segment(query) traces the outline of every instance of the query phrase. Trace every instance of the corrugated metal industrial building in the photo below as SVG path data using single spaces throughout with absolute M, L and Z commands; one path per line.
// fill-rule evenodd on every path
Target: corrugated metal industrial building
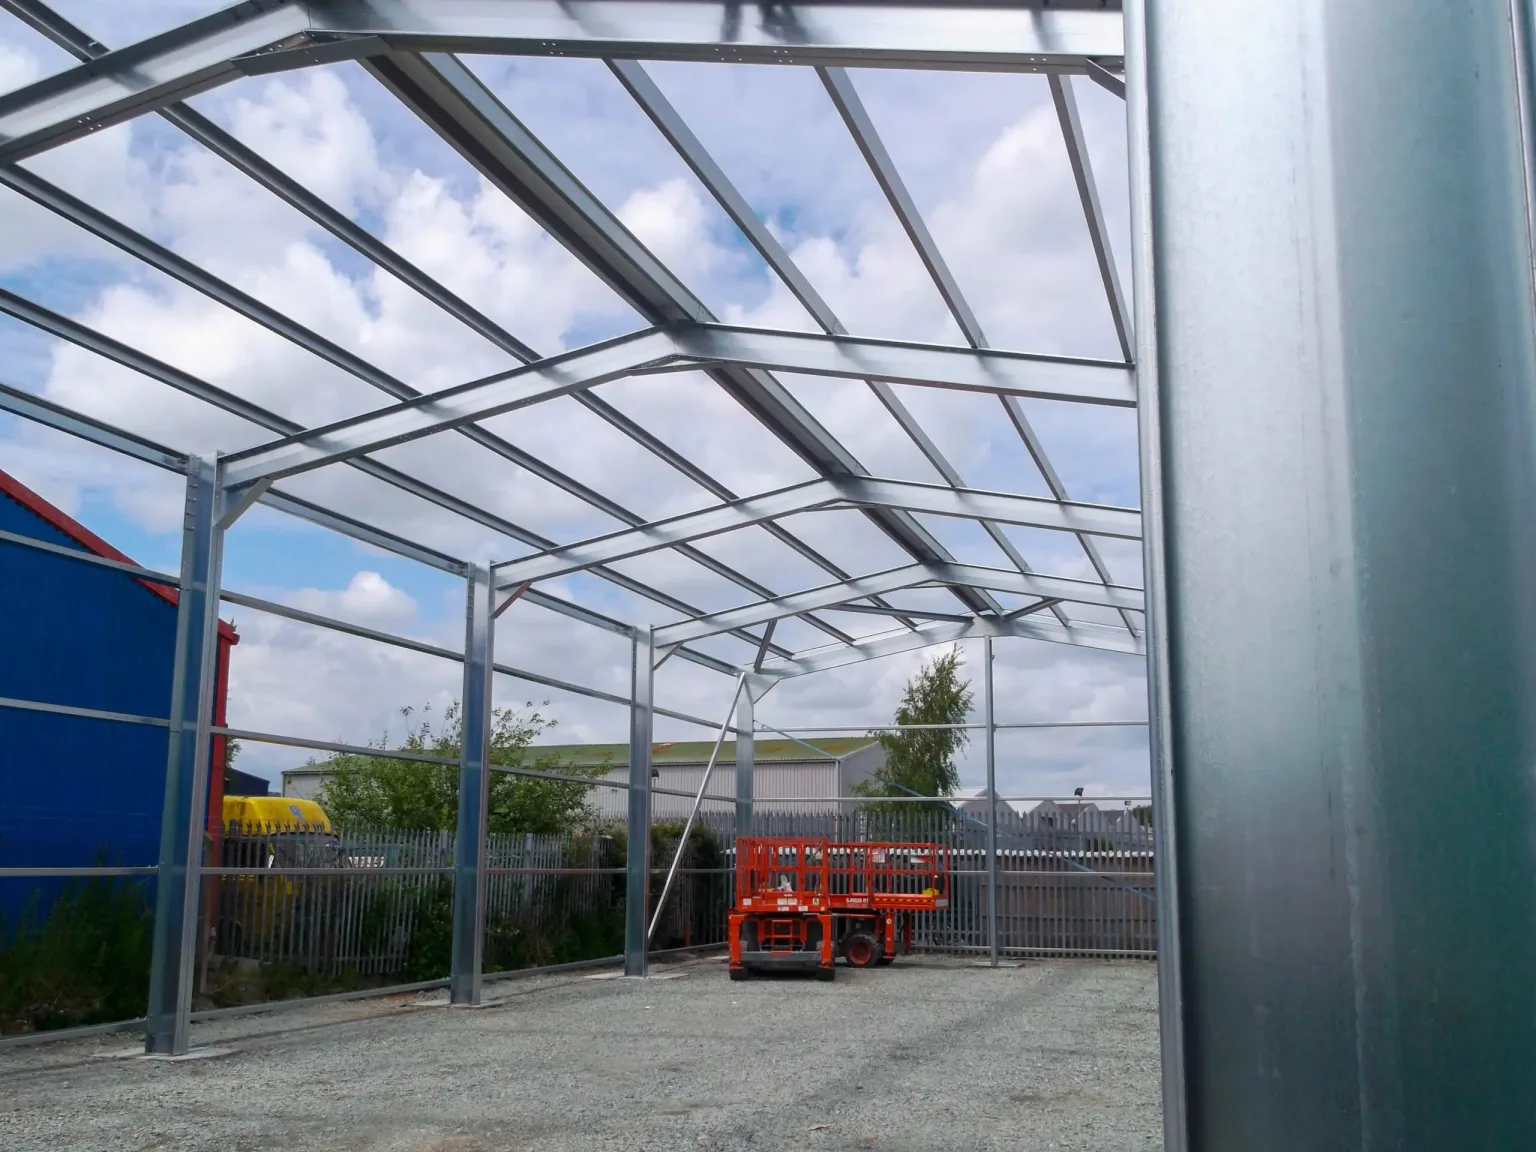
M 171 708 L 177 593 L 113 571 L 0 540 L 0 697 L 164 718 Z M 102 856 L 108 864 L 133 866 L 157 862 L 167 755 L 167 729 L 0 706 L 0 866 L 89 866 Z M 123 561 L 129 559 L 6 473 L 0 471 L 0 531 Z M 230 649 L 238 641 L 233 626 L 221 621 L 215 720 L 223 723 Z M 217 833 L 221 806 L 223 741 L 216 737 L 210 786 L 210 831 Z M 25 893 L 14 884 L 0 894 L 0 909 L 30 895 L 35 886 L 27 881 Z
M 828 811 L 836 806 L 825 802 L 788 802 L 784 798 L 832 798 L 848 795 L 856 782 L 870 778 L 885 761 L 885 749 L 871 737 L 811 739 L 804 744 L 786 739 L 754 741 L 754 806 L 757 812 Z M 714 746 L 713 741 L 659 743 L 653 746 L 652 761 L 658 787 L 695 794 Z M 529 760 L 554 761 L 556 771 L 607 769 L 604 775 L 621 782 L 627 781 L 628 744 L 538 746 L 530 749 Z M 283 795 L 316 798 L 328 774 L 324 764 L 316 764 L 283 772 Z M 707 794 L 732 798 L 735 793 L 735 741 L 726 741 L 711 775 Z M 591 807 L 601 819 L 624 819 L 627 803 L 626 791 L 616 788 L 594 788 Z M 685 819 L 692 801 L 680 796 L 657 794 L 652 802 L 654 820 Z M 730 811 L 733 805 L 706 802 L 705 811 Z

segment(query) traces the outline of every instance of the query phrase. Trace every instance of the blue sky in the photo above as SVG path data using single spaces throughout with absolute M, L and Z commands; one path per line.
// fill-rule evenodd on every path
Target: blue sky
M 638 327 L 636 315 L 399 106 L 357 65 L 240 81 L 193 100 L 195 106 L 542 352 L 573 347 Z M 854 82 L 994 345 L 1077 355 L 1114 355 L 1113 333 L 1043 78 L 1039 77 L 859 71 Z M 64 146 L 32 169 L 416 387 L 431 390 L 508 367 L 510 360 L 176 132 L 152 117 Z M 652 77 L 855 334 L 952 342 L 959 336 L 814 73 L 799 69 L 658 63 Z M 546 144 L 723 318 L 810 328 L 807 318 L 600 61 L 471 59 L 467 63 Z M 0 285 L 295 420 L 313 424 L 381 406 L 387 397 L 6 193 L 0 213 Z M 258 509 L 229 537 L 228 586 L 451 645 L 463 624 L 459 589 L 444 575 Z M 238 611 L 244 640 L 233 678 L 247 726 L 326 738 L 374 735 L 399 705 L 453 694 L 446 671 L 300 635 L 296 625 Z M 176 567 L 180 494 L 175 478 L 0 417 L 0 463 L 145 565 Z M 236 449 L 269 435 L 0 316 L 7 381 L 185 450 Z M 670 377 L 605 384 L 597 394 L 742 493 L 807 479 L 806 467 L 702 378 Z M 647 519 L 706 505 L 712 498 L 570 400 L 489 421 L 495 432 Z M 568 542 L 615 528 L 617 522 L 452 435 L 390 451 L 386 459 L 547 537 Z M 1137 661 L 1024 642 L 1000 646 L 1000 685 L 1014 719 L 1134 719 L 1145 709 Z M 971 486 L 1044 494 L 1044 483 L 995 400 L 901 387 L 900 397 Z M 1137 504 L 1134 415 L 1031 401 L 1028 412 L 1074 499 Z M 1009 737 L 1006 772 L 1044 792 L 1072 779 L 1117 792 L 1145 788 L 1145 752 L 1134 732 Z M 876 474 L 931 481 L 937 476 L 861 382 L 784 378 L 785 385 Z M 457 555 L 507 559 L 522 546 L 442 517 L 343 468 L 296 481 L 293 489 Z M 521 604 L 505 617 L 497 642 L 528 668 L 620 692 L 628 671 L 610 639 Z M 778 691 L 765 714 L 778 723 L 874 723 L 887 716 L 917 655 L 813 678 Z M 1075 86 L 1124 274 L 1123 106 L 1090 84 Z M 755 529 L 707 542 L 704 549 L 781 592 L 825 582 L 827 575 Z M 790 526 L 843 567 L 872 572 L 903 559 L 865 520 L 848 513 L 794 518 Z M 213 8 L 188 2 L 112 6 L 77 1 L 59 9 L 105 43 L 121 44 Z M 712 611 L 752 596 L 690 562 L 654 556 L 619 566 Z M 68 58 L 13 20 L 0 18 L 0 88 L 65 66 Z M 673 661 L 659 683 L 671 706 L 714 714 L 726 682 Z M 660 623 L 669 615 L 602 580 L 564 580 L 560 591 L 611 615 Z M 1069 536 L 1007 529 L 1038 570 L 1084 577 L 1087 561 Z M 568 738 L 620 738 L 623 710 L 555 697 Z M 974 524 L 928 518 L 924 524 L 962 560 L 1006 566 L 1001 550 Z M 1119 582 L 1140 583 L 1135 546 L 1104 547 Z M 799 647 L 826 639 L 805 624 L 786 622 L 778 636 Z M 275 772 L 294 755 L 258 749 L 248 763 Z M 723 638 L 710 649 L 743 660 L 741 645 Z M 947 604 L 942 593 L 914 593 L 908 604 Z

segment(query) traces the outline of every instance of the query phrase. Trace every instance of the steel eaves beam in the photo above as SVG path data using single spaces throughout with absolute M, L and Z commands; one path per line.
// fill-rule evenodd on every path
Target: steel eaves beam
M 293 44 L 306 30 L 309 20 L 303 6 L 283 0 L 248 0 L 242 3 L 103 56 L 0 97 L 0 163 L 12 163 L 164 105 L 233 80 L 248 70 L 243 60 L 283 44 Z M 266 70 L 252 63 L 249 70 Z
M 801 512 L 847 506 L 877 506 L 970 519 L 983 519 L 1063 531 L 1094 533 L 1133 539 L 1139 535 L 1140 514 L 1132 510 L 1058 502 L 1030 497 L 866 477 L 840 477 L 809 482 L 735 502 L 680 515 L 638 528 L 610 534 L 497 565 L 497 587 L 508 588 L 611 562 Z
M 735 0 L 582 0 L 454 0 L 331 0 L 311 5 L 315 31 L 377 37 L 393 47 L 414 51 L 775 64 L 1016 71 L 1083 70 L 1091 59 L 1119 67 L 1124 53 L 1118 0 L 1051 0 L 1051 4 L 951 0 L 774 4 L 750 4 Z
M 961 584 L 1012 593 L 1139 611 L 1144 607 L 1139 590 L 1107 587 L 1097 583 L 1021 573 L 1010 570 L 958 564 L 911 565 L 720 612 L 704 617 L 658 628 L 656 634 L 659 646 L 684 643 L 729 629 L 762 624 L 809 609 L 852 608 L 850 601 L 927 584 Z
M 765 661 L 757 674 L 769 681 L 776 681 L 936 645 L 985 636 L 1023 638 L 1136 655 L 1144 655 L 1144 645 L 1139 637 L 1129 635 L 1121 629 L 1081 623 L 1064 626 L 1053 620 L 1038 620 L 1032 617 L 1013 620 L 980 617 L 965 623 L 944 623 L 911 631 L 889 633 L 841 647 L 826 647 L 792 657 Z
M 368 58 L 364 65 L 392 93 L 652 324 L 713 321 L 708 309 L 628 231 L 619 220 L 570 173 L 472 73 L 450 55 L 408 56 L 398 54 Z M 709 375 L 775 436 L 822 475 L 866 474 L 859 462 L 768 373 L 732 365 L 706 369 Z M 953 559 L 910 515 L 877 509 L 870 518 L 899 545 L 919 560 Z M 961 599 L 972 612 L 987 609 L 985 599 L 961 590 Z
M 1036 71 L 1085 71 L 1093 64 L 1118 66 L 1124 54 L 1119 14 L 1096 3 L 1076 6 L 917 4 L 853 4 L 768 7 L 757 21 L 741 21 L 739 0 L 715 4 L 588 0 L 577 10 L 565 0 L 355 0 L 321 0 L 305 5 L 282 0 L 249 0 L 113 52 L 0 98 L 0 163 L 19 160 L 246 75 L 359 56 L 389 46 L 414 52 L 458 51 L 528 55 L 652 58 L 837 66 Z
M 0 383 L 0 410 L 88 441 L 130 457 L 166 470 L 185 474 L 187 455 L 58 405 L 39 396 Z
M 0 382 L 0 409 L 163 469 L 184 473 L 188 456 Z M 368 524 L 286 493 L 269 490 L 258 499 L 262 504 L 371 545 L 455 575 L 463 575 L 464 562 Z

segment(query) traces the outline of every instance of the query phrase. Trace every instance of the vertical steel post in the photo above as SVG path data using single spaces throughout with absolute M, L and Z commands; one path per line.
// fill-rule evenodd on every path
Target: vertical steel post
M 1145 103 L 1151 150 L 1145 190 L 1156 320 L 1156 390 L 1148 394 L 1144 343 L 1140 382 L 1160 428 L 1161 516 L 1148 521 L 1167 557 L 1162 635 L 1167 664 L 1168 795 L 1153 821 L 1171 823 L 1178 870 L 1178 950 L 1159 961 L 1181 966 L 1184 1097 L 1190 1150 L 1515 1148 L 1530 1144 L 1530 1101 L 1536 1098 L 1536 984 L 1536 836 L 1536 336 L 1517 39 L 1509 3 L 1419 5 L 1257 0 L 1128 3 L 1128 57 L 1143 26 Z M 1170 910 L 1159 876 L 1160 920 Z
M 752 832 L 754 792 L 755 754 L 755 706 L 753 677 L 748 676 L 736 707 L 735 776 L 736 806 L 736 830 L 738 836 L 750 836 Z
M 486 829 L 488 804 L 490 739 L 493 697 L 494 586 L 490 566 L 476 563 L 467 574 L 466 629 L 461 716 L 461 743 L 458 817 L 455 844 L 453 908 L 449 1003 L 469 1007 L 481 1003 L 486 877 Z
M 1152 158 L 1149 121 L 1144 0 L 1123 0 L 1134 333 L 1143 538 L 1143 557 L 1154 886 L 1157 898 L 1154 923 L 1158 986 L 1161 1086 L 1165 1152 L 1189 1152 L 1185 1069 L 1183 971 L 1181 956 L 1179 859 L 1176 852 L 1178 813 L 1173 801 L 1174 754 L 1166 635 L 1166 561 L 1163 531 L 1164 492 L 1158 342 L 1152 236 L 1151 174 Z
M 187 1051 L 199 917 L 198 913 L 212 739 L 211 732 L 216 674 L 220 569 L 223 535 L 217 524 L 221 509 L 218 470 L 215 462 L 193 456 L 188 463 L 172 693 L 153 936 L 145 1050 L 156 1055 L 181 1055 Z
M 984 675 L 983 679 L 986 782 L 988 801 L 987 860 L 987 903 L 989 958 L 992 968 L 999 965 L 1000 945 L 998 922 L 998 823 L 999 811 L 995 753 L 995 711 L 993 638 L 987 635 L 983 640 Z
M 651 761 L 653 731 L 654 638 L 652 631 L 636 628 L 632 646 L 632 699 L 629 756 L 629 781 L 627 831 L 625 945 L 625 976 L 643 976 L 647 975 L 647 921 L 650 881 Z

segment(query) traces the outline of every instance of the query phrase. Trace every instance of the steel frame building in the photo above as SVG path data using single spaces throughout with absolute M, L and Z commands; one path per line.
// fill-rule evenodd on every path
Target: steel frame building
M 7 292 L 4 311 L 270 430 L 272 442 L 210 460 L 186 456 L 7 387 L 0 407 L 188 476 L 182 573 L 183 590 L 151 1006 L 151 1050 L 180 1053 L 187 1044 L 199 824 L 210 741 L 212 724 L 210 686 L 224 532 L 257 501 L 464 578 L 468 589 L 465 651 L 464 695 L 452 1000 L 479 998 L 487 723 L 494 670 L 492 622 L 518 597 L 632 640 L 629 825 L 647 825 L 654 667 L 674 656 L 737 677 L 738 815 L 750 819 L 753 706 L 780 679 L 960 638 L 1025 638 L 1149 655 L 1167 1148 L 1216 1149 L 1515 1147 L 1522 1103 L 1536 1096 L 1533 785 L 1536 546 L 1536 349 L 1532 281 L 1531 19 L 1527 0 L 1435 9 L 1347 3 L 1105 0 L 830 0 L 753 4 L 727 0 L 253 0 L 115 51 L 31 0 L 0 1 L 82 63 L 0 98 L 0 181 L 127 252 L 372 385 L 397 403 L 326 427 L 304 428 Z M 636 309 L 644 330 L 553 356 L 537 352 L 179 101 L 239 77 L 353 60 Z M 850 66 L 1039 72 L 1048 79 L 1123 357 L 1111 363 L 991 348 L 845 72 Z M 519 369 L 426 396 L 33 175 L 22 162 L 101 127 L 156 113 L 520 361 Z M 643 69 L 647 59 L 814 67 L 967 342 L 954 348 L 850 335 Z M 822 331 L 819 335 L 724 325 L 453 56 L 456 52 L 601 58 Z M 629 375 L 701 370 L 818 473 L 815 481 L 738 496 L 586 390 Z M 649 524 L 479 427 L 481 419 L 568 395 L 716 495 L 716 506 Z M 615 515 L 628 529 L 571 544 L 547 540 L 371 458 L 379 449 L 452 431 Z M 283 493 L 282 480 L 327 465 L 354 468 L 535 549 L 503 564 L 467 563 Z M 1143 510 L 1070 501 L 1019 401 L 1030 396 L 1139 410 Z M 1050 498 L 969 489 L 889 386 L 896 383 L 993 395 L 1049 484 Z M 795 401 L 775 371 L 865 380 L 947 483 L 919 484 L 874 477 Z M 1132 198 L 1133 292 L 1119 281 L 1073 96 L 1087 81 L 1127 99 Z M 776 522 L 795 511 L 858 508 L 911 557 L 889 572 L 846 573 Z M 699 538 L 758 523 L 830 575 L 826 585 L 778 596 L 691 546 Z M 674 549 L 751 591 L 757 602 L 709 615 L 605 566 L 658 549 Z M 644 630 L 540 592 L 536 582 L 579 570 L 603 576 L 682 615 L 681 622 Z M 1066 531 L 1082 542 L 1097 583 L 1037 575 L 999 525 Z M 994 570 L 956 563 L 913 513 L 962 517 L 981 523 L 1014 565 Z M 630 835 L 627 971 L 645 972 L 646 836 Z M 1146 592 L 1113 585 L 1095 538 L 1144 539 Z M 895 632 L 859 641 L 814 615 L 838 605 L 891 616 Z M 830 636 L 830 647 L 795 653 L 774 642 L 775 622 L 795 615 Z M 883 599 L 912 586 L 950 589 L 955 611 L 920 614 Z M 738 667 L 689 646 L 717 633 L 748 641 L 757 655 Z M 1508 818 L 1502 826 L 1442 819 L 1447 795 Z M 1256 850 L 1290 861 L 1254 890 L 1240 864 Z M 1073 620 L 1074 603 L 1115 609 L 1119 626 Z M 1031 597 L 1026 608 L 1004 611 L 997 591 Z

